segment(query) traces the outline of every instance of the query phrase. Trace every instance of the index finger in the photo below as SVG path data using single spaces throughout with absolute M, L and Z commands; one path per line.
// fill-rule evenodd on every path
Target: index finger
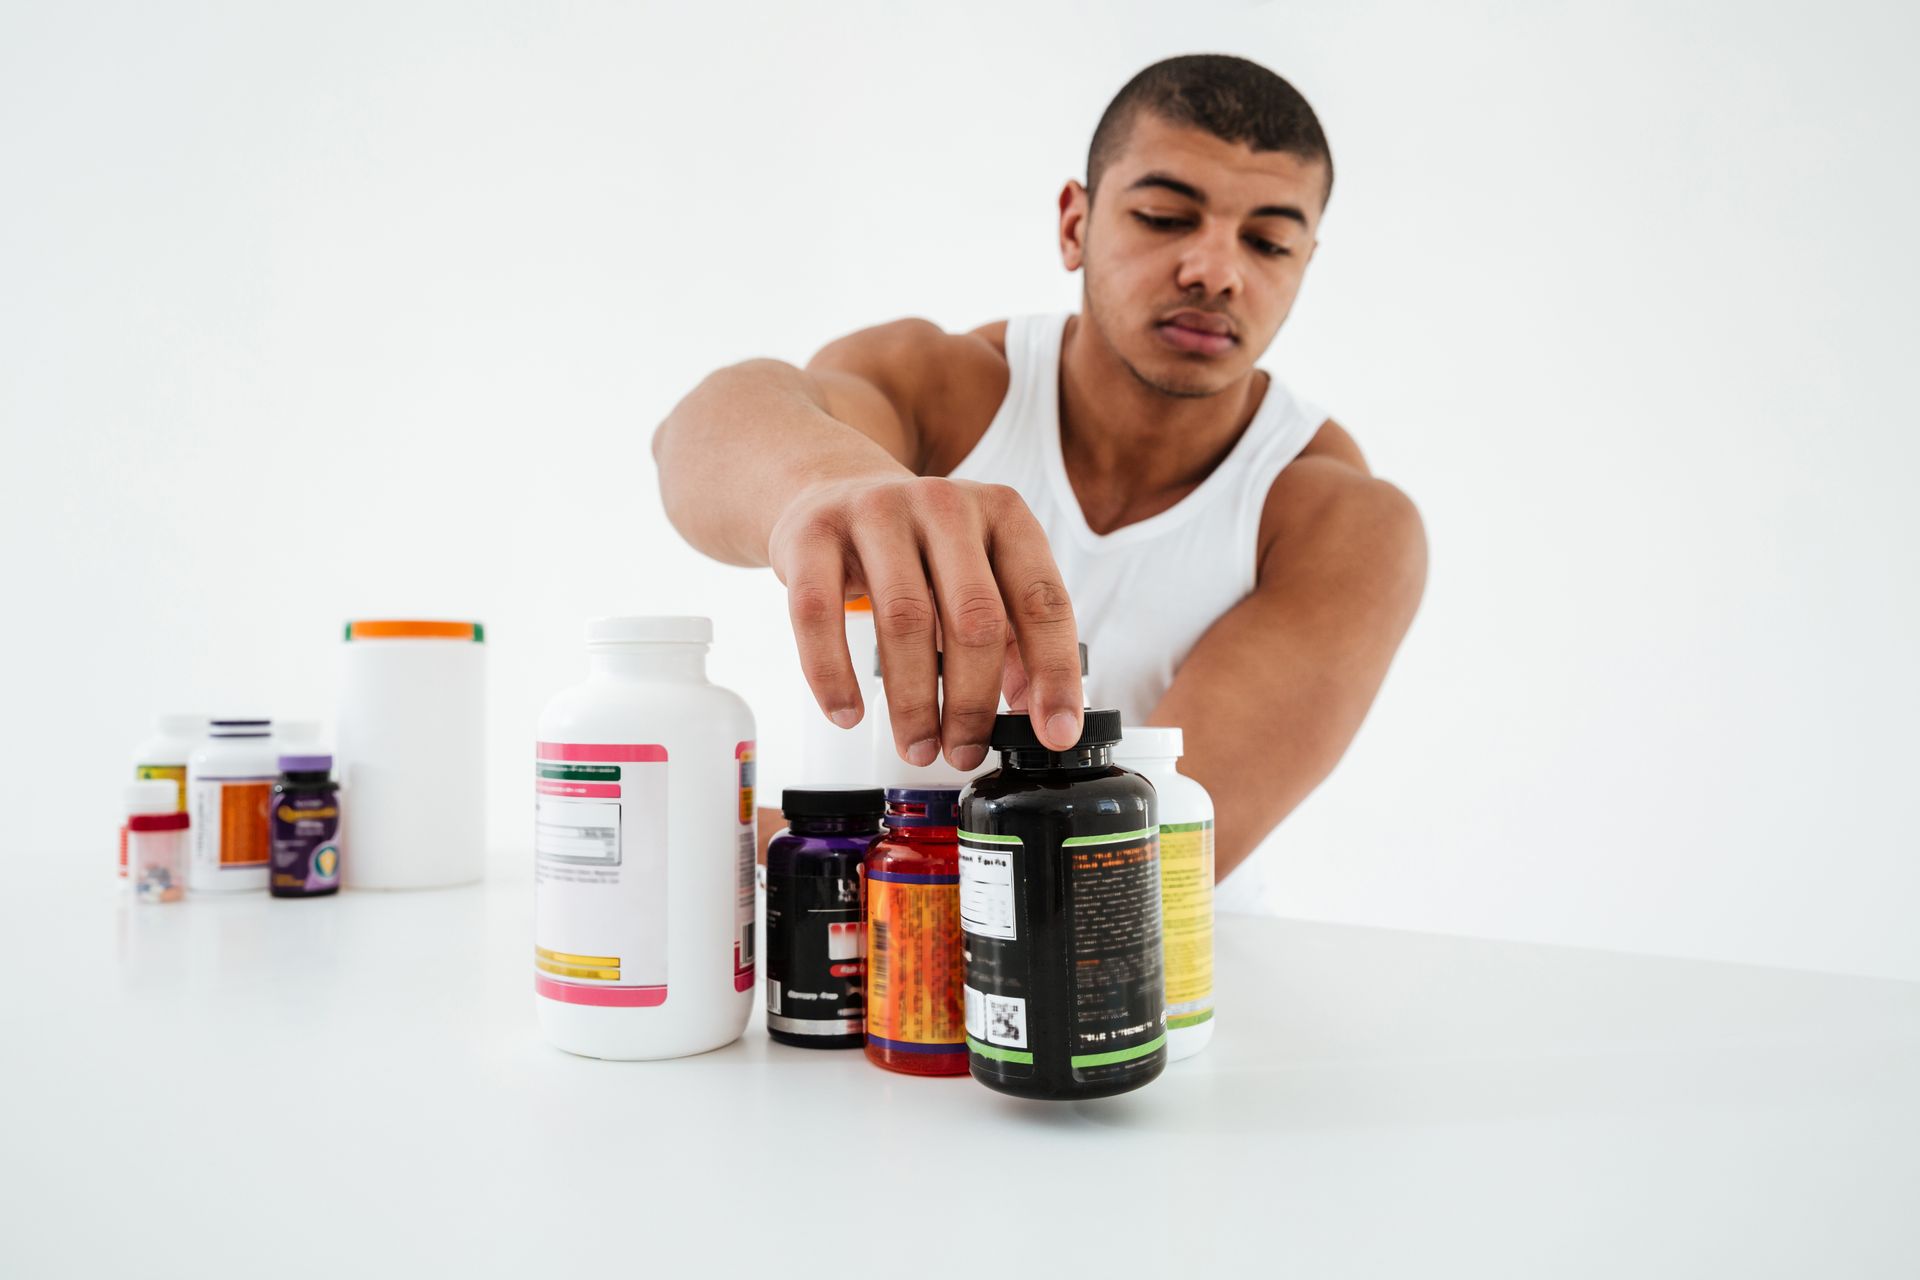
M 1052 557 L 1043 528 L 1018 498 L 1002 506 L 990 528 L 989 557 L 1007 607 L 1021 661 L 1027 677 L 1028 711 L 1038 738 L 1052 750 L 1071 750 L 1080 738 L 1084 700 L 1079 661 L 1077 627 L 1068 593 Z

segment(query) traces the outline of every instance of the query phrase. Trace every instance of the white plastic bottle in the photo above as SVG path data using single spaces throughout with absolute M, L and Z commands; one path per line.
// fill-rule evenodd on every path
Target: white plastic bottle
M 1214 808 L 1201 784 L 1176 771 L 1184 743 L 1181 728 L 1134 726 L 1123 729 L 1123 740 L 1113 749 L 1114 762 L 1145 776 L 1157 791 L 1169 1058 L 1175 1061 L 1199 1053 L 1210 1041 L 1214 1028 L 1213 968 L 1214 948 Z
M 777 781 L 795 787 L 870 783 L 872 731 L 865 721 L 848 729 L 839 728 L 822 713 L 805 682 L 794 681 L 795 704 L 803 704 L 800 714 L 801 729 L 797 755 L 780 779 L 763 776 L 768 795 L 778 799 Z M 863 702 L 871 716 L 877 682 L 869 660 L 874 650 L 875 634 L 871 608 L 866 596 L 846 603 L 843 614 L 848 644 Z
M 187 812 L 187 769 L 191 754 L 206 736 L 209 721 L 205 715 L 187 714 L 164 714 L 157 717 L 153 732 L 134 752 L 134 776 L 136 780 L 163 779 L 175 782 L 177 790 L 178 811 Z
M 712 622 L 699 616 L 596 619 L 587 627 L 588 679 L 551 698 L 539 718 L 535 772 L 535 989 L 540 1027 L 548 1041 L 569 1052 L 607 1059 L 656 1059 L 696 1054 L 728 1045 L 742 1034 L 752 1006 L 755 980 L 755 896 L 754 721 L 740 697 L 708 681 L 705 668 Z
M 129 875 L 137 902 L 148 903 L 174 902 L 184 897 L 187 863 L 188 814 L 177 806 L 179 789 L 171 778 L 150 778 L 131 783 L 127 791 Z
M 270 721 L 264 718 L 211 719 L 205 740 L 189 756 L 188 779 L 190 824 L 188 886 L 193 893 L 263 890 L 267 887 L 270 852 L 270 792 L 279 774 Z
M 485 631 L 481 623 L 414 619 L 357 619 L 346 624 L 335 722 L 336 756 L 342 791 L 342 881 L 344 888 L 393 890 L 452 887 L 482 880 L 485 869 Z
M 133 753 L 133 779 L 138 780 L 164 780 L 174 784 L 176 792 L 176 810 L 182 813 L 188 812 L 187 793 L 188 762 L 192 752 L 205 736 L 208 720 L 204 715 L 184 714 L 163 714 L 157 717 L 153 731 Z M 122 826 L 120 839 L 118 875 L 125 880 L 129 874 L 127 827 Z

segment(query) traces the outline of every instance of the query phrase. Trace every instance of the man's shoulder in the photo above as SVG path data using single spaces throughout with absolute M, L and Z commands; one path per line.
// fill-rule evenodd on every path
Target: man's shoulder
M 1280 471 L 1268 492 L 1260 521 L 1259 572 L 1262 583 L 1297 572 L 1334 573 L 1408 585 L 1417 593 L 1424 581 L 1426 557 L 1425 530 L 1417 507 L 1400 488 L 1372 474 L 1355 440 L 1340 424 L 1328 418 L 1298 457 Z

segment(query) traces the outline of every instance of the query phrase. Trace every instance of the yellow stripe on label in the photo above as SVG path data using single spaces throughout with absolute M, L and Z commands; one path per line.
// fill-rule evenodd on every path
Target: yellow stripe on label
M 620 977 L 620 970 L 616 968 L 598 968 L 560 964 L 543 958 L 536 958 L 536 969 L 562 977 L 617 981 Z
M 621 963 L 620 957 L 614 956 L 590 956 L 559 952 L 535 946 L 537 957 L 567 965 L 618 968 Z

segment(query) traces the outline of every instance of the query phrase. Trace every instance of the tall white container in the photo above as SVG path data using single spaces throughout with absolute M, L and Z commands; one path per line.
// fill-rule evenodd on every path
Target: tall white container
M 1157 790 L 1169 1059 L 1178 1060 L 1200 1052 L 1210 1041 L 1214 1027 L 1214 807 L 1201 784 L 1178 772 L 1176 765 L 1184 746 L 1181 728 L 1134 726 L 1123 729 L 1123 739 L 1112 751 L 1115 763 L 1144 775 Z
M 336 755 L 342 783 L 342 877 L 345 887 L 357 889 L 418 889 L 468 884 L 483 878 L 485 857 L 485 634 L 480 623 L 408 620 L 366 620 L 347 623 L 336 725 Z
M 868 784 L 872 782 L 872 731 L 868 720 L 845 730 L 835 725 L 822 713 L 804 681 L 795 681 L 795 697 L 804 703 L 797 759 L 781 771 L 779 780 L 769 775 L 764 779 L 770 789 L 778 781 L 790 786 Z M 866 596 L 845 604 L 844 619 L 847 641 L 867 717 L 873 717 L 877 705 L 884 718 L 884 703 L 876 704 L 877 675 L 872 669 L 875 635 L 872 611 Z M 778 789 L 767 792 L 778 800 Z
M 598 619 L 587 627 L 588 679 L 551 698 L 538 721 L 535 764 L 536 848 L 535 986 L 539 1023 L 547 1040 L 568 1052 L 609 1059 L 667 1059 L 716 1049 L 740 1037 L 750 1013 L 755 975 L 755 897 L 754 720 L 744 701 L 705 676 L 712 623 L 696 616 Z

